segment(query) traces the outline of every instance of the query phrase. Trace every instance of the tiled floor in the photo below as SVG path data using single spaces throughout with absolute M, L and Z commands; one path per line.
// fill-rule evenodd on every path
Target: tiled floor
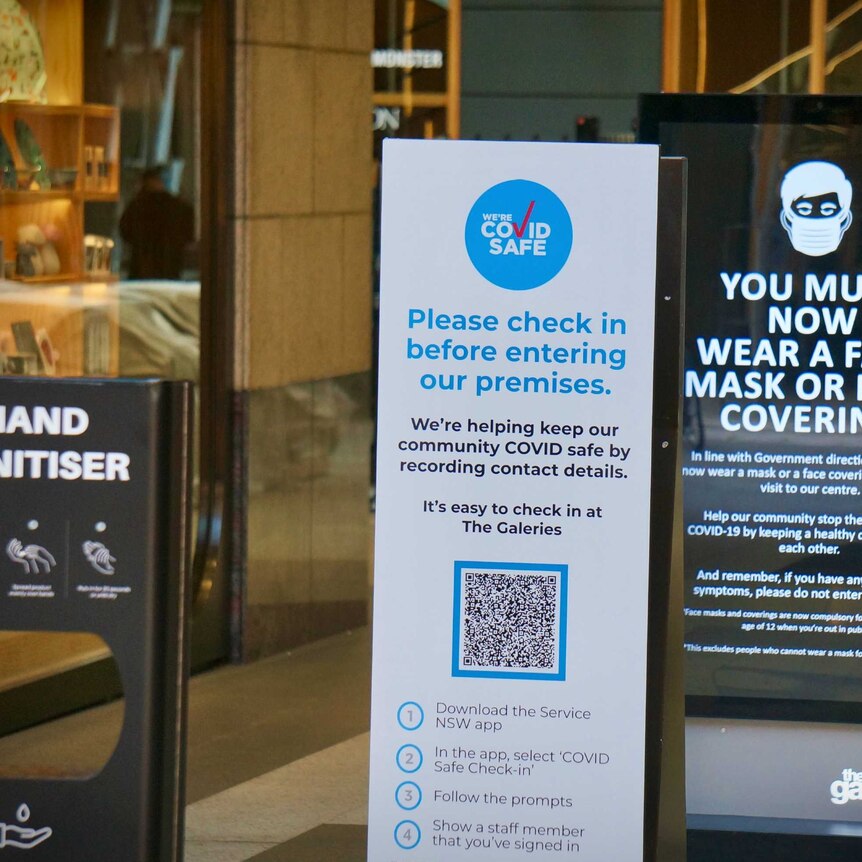
M 368 763 L 368 726 L 370 683 L 370 637 L 364 628 L 243 667 L 224 667 L 196 677 L 191 682 L 186 847 L 186 862 L 242 862 L 251 858 L 265 862 L 297 862 L 331 860 L 354 862 L 364 858 Z M 0 762 L 23 757 L 34 772 L 55 768 L 60 763 L 78 773 L 92 771 L 90 764 L 103 757 L 105 739 L 115 735 L 122 705 L 108 704 L 0 740 Z
M 262 845 L 268 848 L 288 842 L 324 824 L 360 825 L 366 823 L 368 758 L 368 735 L 363 734 L 298 760 L 191 805 L 187 811 L 187 862 L 241 862 L 249 857 L 248 849 Z
M 296 838 L 268 850 L 253 858 L 252 862 L 318 862 L 329 859 L 341 862 L 365 862 L 367 832 L 364 826 L 346 825 L 325 825 L 316 828 Z

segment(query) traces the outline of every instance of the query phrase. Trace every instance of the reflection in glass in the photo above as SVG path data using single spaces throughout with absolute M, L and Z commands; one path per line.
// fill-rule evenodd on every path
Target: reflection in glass
M 83 779 L 95 775 L 105 767 L 118 743 L 124 720 L 124 705 L 121 698 L 95 716 L 73 716 L 66 719 L 69 728 L 91 726 L 87 745 L 57 746 L 56 742 L 57 730 L 48 725 L 43 728 L 26 729 L 28 709 L 25 705 L 0 717 L 0 779 L 32 778 Z M 118 666 L 110 649 L 103 639 L 97 635 L 79 632 L 0 631 L 0 696 L 27 685 L 34 692 L 41 688 L 46 692 L 51 691 L 51 679 L 64 680 L 66 685 L 74 687 L 77 671 L 89 662 L 102 661 L 107 668 L 106 673 L 120 687 Z M 30 715 L 38 711 L 37 705 Z
M 809 0 L 762 0 L 741 4 L 734 0 L 667 0 L 666 12 L 678 26 L 667 38 L 678 41 L 678 51 L 666 44 L 666 60 L 675 66 L 665 81 L 675 83 L 670 89 L 698 92 L 763 93 L 801 94 L 811 92 L 858 94 L 862 77 L 862 5 L 856 0 L 832 0 L 827 4 L 813 3 Z
M 200 356 L 199 198 L 201 1 L 172 4 L 105 3 L 100 0 L 26 0 L 33 27 L 39 34 L 48 75 L 41 93 L 0 95 L 0 374 L 70 377 L 151 377 L 198 380 Z M 0 715 L 15 689 L 64 671 L 55 665 L 48 642 L 31 633 L 29 649 L 19 652 L 14 676 L 0 670 Z M 65 662 L 96 668 L 105 655 L 85 636 L 71 636 L 64 642 Z M 44 701 L 44 715 L 63 713 L 66 695 Z M 110 686 L 92 694 L 96 698 L 117 694 Z M 30 720 L 39 720 L 39 709 L 33 709 Z

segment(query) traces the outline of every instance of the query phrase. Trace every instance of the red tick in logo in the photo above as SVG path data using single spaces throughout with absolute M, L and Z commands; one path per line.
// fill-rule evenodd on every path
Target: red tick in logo
M 530 203 L 520 227 L 516 225 L 513 228 L 515 234 L 518 238 L 522 238 L 531 215 L 536 201 L 532 200 Z

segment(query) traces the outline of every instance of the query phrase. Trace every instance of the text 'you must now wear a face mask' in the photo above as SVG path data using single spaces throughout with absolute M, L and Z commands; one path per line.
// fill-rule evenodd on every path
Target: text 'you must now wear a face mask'
M 796 166 L 787 172 L 782 182 L 780 193 L 782 202 L 781 223 L 787 232 L 794 249 L 808 256 L 817 257 L 834 252 L 838 247 L 845 232 L 852 222 L 850 207 L 852 199 L 852 185 L 837 165 L 821 161 L 809 161 Z

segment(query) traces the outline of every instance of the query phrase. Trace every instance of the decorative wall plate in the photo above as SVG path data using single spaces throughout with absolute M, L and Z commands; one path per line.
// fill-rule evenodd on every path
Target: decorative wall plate
M 41 39 L 37 28 L 29 15 L 16 0 L 0 0 L 0 101 L 16 100 L 31 101 L 45 101 L 44 91 L 47 76 Z

